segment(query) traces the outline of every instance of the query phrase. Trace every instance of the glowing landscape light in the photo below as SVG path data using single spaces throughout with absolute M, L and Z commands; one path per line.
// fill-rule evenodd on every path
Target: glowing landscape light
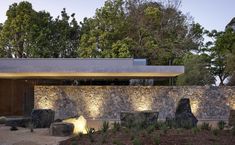
M 82 134 L 87 134 L 87 128 L 86 130 L 87 126 L 87 120 L 82 116 L 81 116 L 77 118 L 70 118 L 63 121 L 64 122 L 68 123 L 72 123 L 74 125 L 74 129 L 73 133 L 75 134 L 84 133 Z

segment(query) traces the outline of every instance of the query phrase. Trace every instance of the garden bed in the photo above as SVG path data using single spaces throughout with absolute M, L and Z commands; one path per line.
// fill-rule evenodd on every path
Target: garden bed
M 65 141 L 60 142 L 60 145 L 91 145 L 95 144 L 114 145 L 156 145 L 160 144 L 161 145 L 235 145 L 235 136 L 232 132 L 232 130 L 223 130 L 208 128 L 203 128 L 199 127 L 190 129 L 177 128 L 177 129 L 167 127 L 164 125 L 159 128 L 155 126 L 150 126 L 146 128 L 125 128 L 121 127 L 118 130 L 114 128 L 107 131 L 103 131 L 103 128 L 99 131 L 92 133 L 91 132 L 86 135 L 81 134 L 69 139 Z

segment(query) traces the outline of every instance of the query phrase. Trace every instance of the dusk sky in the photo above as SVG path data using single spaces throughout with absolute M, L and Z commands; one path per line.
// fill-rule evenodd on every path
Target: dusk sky
M 216 29 L 222 31 L 227 23 L 235 16 L 235 0 L 182 0 L 182 5 L 180 8 L 185 14 L 188 13 L 194 18 L 195 22 L 200 23 L 204 27 L 209 30 Z M 105 0 L 50 0 L 27 0 L 32 3 L 34 9 L 38 11 L 43 10 L 50 12 L 51 15 L 55 17 L 59 15 L 62 9 L 65 8 L 69 14 L 75 13 L 78 21 L 82 21 L 83 17 L 90 17 L 95 14 L 95 10 L 103 5 Z M 0 0 L 0 23 L 3 23 L 6 19 L 5 13 L 11 4 L 15 2 L 19 2 L 22 0 Z

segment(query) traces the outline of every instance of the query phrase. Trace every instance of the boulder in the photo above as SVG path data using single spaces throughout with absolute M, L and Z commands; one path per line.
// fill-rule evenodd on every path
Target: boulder
M 53 110 L 49 109 L 34 109 L 31 114 L 32 122 L 34 127 L 37 128 L 49 128 L 52 122 L 54 122 L 54 120 L 55 112 Z
M 175 117 L 176 124 L 178 127 L 182 127 L 189 128 L 196 127 L 197 125 L 198 120 L 197 119 L 194 115 L 191 110 L 190 101 L 188 98 L 184 98 L 180 100 L 176 110 Z
M 230 110 L 229 118 L 229 122 L 228 122 L 230 126 L 235 126 L 235 110 Z
M 4 116 L 1 116 L 0 119 L 0 124 L 5 124 L 7 120 L 8 119 Z
M 24 118 L 8 118 L 5 124 L 7 126 L 22 127 L 28 127 L 29 123 L 30 125 L 31 119 L 32 118 L 26 117 Z
M 153 124 L 156 122 L 157 122 L 159 112 L 153 111 L 143 111 L 139 112 L 120 112 L 120 115 L 121 125 L 127 127 L 133 127 L 137 125 L 141 125 L 143 127 Z
M 62 137 L 66 136 L 69 136 L 73 134 L 74 126 L 72 123 L 58 122 L 54 122 L 56 123 L 52 123 L 50 126 L 50 127 L 49 131 L 50 135 L 55 136 L 64 136 Z

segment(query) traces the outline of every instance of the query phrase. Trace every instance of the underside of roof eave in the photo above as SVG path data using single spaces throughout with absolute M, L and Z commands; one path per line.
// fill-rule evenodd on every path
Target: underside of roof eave
M 0 78 L 5 79 L 21 79 L 40 78 L 46 78 L 50 79 L 50 78 L 54 79 L 59 78 L 57 79 L 70 78 L 101 78 L 99 77 L 108 78 L 145 78 L 164 77 L 175 77 L 183 73 L 184 72 L 18 72 L 14 73 L 10 72 L 12 73 L 0 73 Z

